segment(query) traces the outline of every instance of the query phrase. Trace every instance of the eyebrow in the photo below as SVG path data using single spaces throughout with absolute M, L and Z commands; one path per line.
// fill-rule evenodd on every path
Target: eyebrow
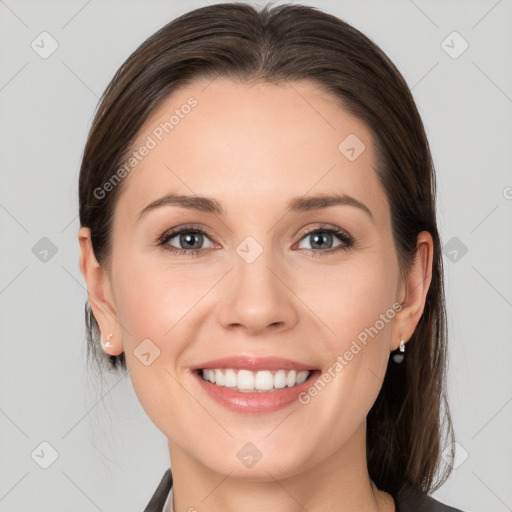
M 177 194 L 171 193 L 152 202 L 139 212 L 137 221 L 151 211 L 164 206 L 178 206 L 183 208 L 222 216 L 225 213 L 221 203 L 215 199 L 202 196 Z M 302 197 L 297 197 L 290 200 L 287 207 L 287 212 L 304 212 L 316 210 L 333 206 L 339 206 L 343 205 L 355 207 L 365 212 L 370 218 L 374 222 L 373 214 L 367 206 L 358 200 L 346 194 L 319 194 L 314 196 Z

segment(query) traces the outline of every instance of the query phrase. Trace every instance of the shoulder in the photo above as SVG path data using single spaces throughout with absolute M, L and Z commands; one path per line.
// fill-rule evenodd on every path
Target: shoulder
M 441 503 L 422 491 L 406 483 L 400 489 L 395 497 L 396 512 L 464 512 L 460 510 Z
M 162 512 L 167 498 L 172 487 L 172 477 L 171 470 L 169 467 L 165 472 L 162 478 L 148 504 L 144 510 L 144 512 Z

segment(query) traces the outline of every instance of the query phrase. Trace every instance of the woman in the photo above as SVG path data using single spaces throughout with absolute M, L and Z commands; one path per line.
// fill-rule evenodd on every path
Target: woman
M 150 418 L 167 438 L 172 471 L 167 471 L 145 511 L 305 510 L 382 511 L 454 510 L 427 496 L 444 482 L 451 466 L 440 462 L 440 454 L 454 437 L 445 396 L 446 325 L 440 236 L 436 225 L 434 169 L 422 122 L 404 79 L 382 51 L 359 31 L 335 17 L 309 7 L 293 5 L 268 6 L 259 11 L 249 5 L 232 3 L 199 8 L 169 23 L 140 46 L 122 66 L 104 93 L 85 148 L 79 181 L 81 269 L 88 286 L 86 314 L 90 355 L 114 368 L 128 371 L 138 398 Z

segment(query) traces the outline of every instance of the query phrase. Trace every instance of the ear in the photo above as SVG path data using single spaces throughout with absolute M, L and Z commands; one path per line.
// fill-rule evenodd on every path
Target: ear
M 100 266 L 96 259 L 92 245 L 90 229 L 82 226 L 79 230 L 80 258 L 80 270 L 86 282 L 89 302 L 91 309 L 98 324 L 103 347 L 108 334 L 113 334 L 110 347 L 104 347 L 104 350 L 110 355 L 118 355 L 123 352 L 123 348 L 119 326 L 110 278 L 106 270 Z
M 426 231 L 422 231 L 417 237 L 416 254 L 408 273 L 404 280 L 399 287 L 397 299 L 401 304 L 403 308 L 395 315 L 395 323 L 392 338 L 390 341 L 390 351 L 397 350 L 401 337 L 407 342 L 411 337 L 423 313 L 427 294 L 431 282 L 434 245 L 432 237 L 430 233 Z

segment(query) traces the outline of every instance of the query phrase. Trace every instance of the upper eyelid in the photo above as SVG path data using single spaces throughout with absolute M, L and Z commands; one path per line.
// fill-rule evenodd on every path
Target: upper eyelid
M 349 232 L 342 228 L 338 227 L 331 226 L 327 224 L 311 228 L 307 228 L 302 234 L 297 243 L 306 237 L 313 233 L 325 231 L 330 232 L 336 237 L 343 243 L 349 246 L 353 245 L 355 243 L 355 239 Z M 322 252 L 327 252 L 326 250 Z
M 344 234 L 348 237 L 352 238 L 351 236 L 345 229 L 331 225 L 327 224 L 322 224 L 324 225 L 314 226 L 316 227 L 306 228 L 303 232 L 301 238 L 313 232 L 318 231 L 325 231 L 340 232 L 337 234 Z
M 177 236 L 184 232 L 189 232 L 196 231 L 206 235 L 210 238 L 212 242 L 219 243 L 214 241 L 216 237 L 206 228 L 187 225 L 171 229 L 163 233 L 159 239 L 160 240 L 168 240 Z

